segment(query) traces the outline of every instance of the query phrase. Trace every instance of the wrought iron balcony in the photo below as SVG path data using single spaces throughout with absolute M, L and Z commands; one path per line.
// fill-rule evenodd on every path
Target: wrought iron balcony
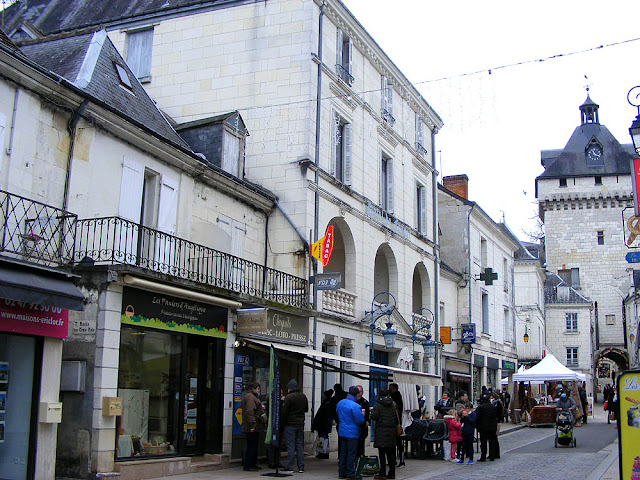
M 75 255 L 76 263 L 86 258 L 98 265 L 129 265 L 212 286 L 234 292 L 262 298 L 290 306 L 304 308 L 308 307 L 308 284 L 307 280 L 201 245 L 144 226 L 118 217 L 99 218 L 78 220 Z
M 352 86 L 352 85 L 354 81 L 354 77 L 350 74 L 348 70 L 341 65 L 340 64 L 336 64 L 336 72 L 337 74 L 347 85 Z
M 77 216 L 52 206 L 4 191 L 0 191 L 0 206 L 2 213 L 2 236 L 1 253 L 6 256 L 53 267 L 69 265 L 73 262 Z

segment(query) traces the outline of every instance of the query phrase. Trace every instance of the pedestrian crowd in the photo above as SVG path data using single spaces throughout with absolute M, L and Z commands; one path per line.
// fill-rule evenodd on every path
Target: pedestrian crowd
M 329 459 L 330 435 L 335 424 L 338 436 L 338 478 L 361 480 L 364 468 L 375 468 L 374 480 L 394 480 L 397 468 L 405 466 L 405 437 L 402 425 L 404 406 L 402 395 L 395 382 L 380 390 L 372 408 L 364 395 L 363 386 L 350 386 L 346 392 L 339 383 L 323 393 L 320 405 L 312 419 L 311 430 L 317 434 L 313 449 L 318 459 Z M 446 423 L 449 444 L 446 449 L 443 442 L 429 442 L 430 456 L 438 455 L 457 464 L 474 464 L 474 443 L 479 439 L 481 453 L 478 462 L 493 461 L 500 458 L 498 435 L 501 422 L 508 419 L 510 396 L 506 389 L 494 392 L 483 387 L 476 409 L 466 392 L 461 392 L 455 400 L 445 391 L 433 407 L 435 420 Z M 288 474 L 304 472 L 304 425 L 309 406 L 307 396 L 300 390 L 296 379 L 291 379 L 286 386 L 286 394 L 280 390 L 280 441 L 286 443 L 287 459 L 285 467 L 280 462 L 280 446 L 267 445 L 267 458 L 269 466 Z M 259 399 L 260 387 L 259 383 L 250 383 L 242 398 L 242 428 L 246 441 L 243 453 L 243 467 L 247 472 L 261 469 L 257 465 L 258 439 L 267 422 L 265 411 Z M 419 409 L 411 414 L 413 421 L 426 421 L 425 399 L 417 388 Z M 378 457 L 365 456 L 365 442 L 369 434 L 371 421 L 374 425 L 373 447 L 378 450 Z M 443 448 L 436 453 L 432 449 L 441 443 Z M 373 466 L 368 464 L 373 459 Z

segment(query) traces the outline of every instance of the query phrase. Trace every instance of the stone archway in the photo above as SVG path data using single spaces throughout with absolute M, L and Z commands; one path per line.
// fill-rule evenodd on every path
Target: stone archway
M 594 358 L 594 389 L 598 399 L 601 397 L 602 390 L 607 383 L 613 384 L 614 383 L 618 373 L 629 368 L 629 354 L 623 349 L 612 347 L 607 347 L 601 349 L 595 353 Z

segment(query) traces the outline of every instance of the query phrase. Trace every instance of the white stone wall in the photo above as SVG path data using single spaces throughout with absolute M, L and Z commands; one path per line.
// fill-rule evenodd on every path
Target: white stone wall
M 546 324 L 544 314 L 544 271 L 539 261 L 531 260 L 516 260 L 514 271 L 514 284 L 516 319 L 516 332 L 515 337 L 518 354 L 518 358 L 528 360 L 541 359 L 546 337 Z M 525 331 L 529 337 L 529 341 L 524 343 L 524 337 Z
M 578 367 L 569 366 L 572 370 L 587 374 L 587 391 L 592 391 L 593 371 L 592 359 L 594 354 L 591 338 L 592 313 L 589 305 L 553 304 L 546 304 L 546 312 L 547 344 L 550 350 L 562 364 L 567 365 L 566 347 L 578 347 Z M 565 315 L 568 311 L 578 313 L 578 332 L 567 332 Z
M 580 268 L 580 287 L 577 291 L 597 303 L 600 340 L 601 345 L 621 345 L 623 341 L 622 313 L 622 302 L 626 294 L 630 280 L 626 270 L 629 266 L 624 257 L 629 251 L 625 245 L 625 236 L 622 212 L 628 202 L 605 198 L 604 200 L 555 201 L 553 210 L 548 205 L 544 215 L 547 270 L 556 273 L 561 269 Z M 567 181 L 575 191 L 573 195 L 588 198 L 617 194 L 628 199 L 631 188 L 629 176 L 618 177 L 618 183 L 613 183 L 617 177 L 603 177 L 603 187 L 595 186 L 591 177 L 576 179 L 576 185 L 572 187 L 573 178 Z M 538 184 L 540 201 L 558 196 L 557 180 L 539 180 Z M 597 231 L 604 231 L 604 245 L 597 245 Z M 606 315 L 615 315 L 614 325 L 606 325 Z

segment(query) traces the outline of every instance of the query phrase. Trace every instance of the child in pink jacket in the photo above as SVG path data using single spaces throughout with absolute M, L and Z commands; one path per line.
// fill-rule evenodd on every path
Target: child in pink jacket
M 453 410 L 449 410 L 448 414 L 444 416 L 445 422 L 447 426 L 449 438 L 450 445 L 451 459 L 452 462 L 456 462 L 456 449 L 458 442 L 462 442 L 462 436 L 461 423 L 457 419 L 457 413 L 455 409 L 451 409 Z

